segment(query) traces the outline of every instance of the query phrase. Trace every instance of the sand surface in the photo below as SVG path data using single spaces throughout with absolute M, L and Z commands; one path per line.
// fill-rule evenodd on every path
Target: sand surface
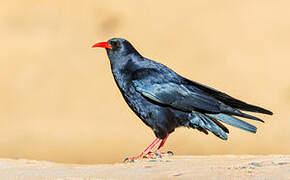
M 233 155 L 215 155 L 213 156 L 179 156 L 167 157 L 160 159 L 147 159 L 133 163 L 128 163 L 88 165 L 68 164 L 55 163 L 46 161 L 40 161 L 20 159 L 19 160 L 5 159 L 0 159 L 0 179 L 3 180 L 10 179 L 33 180 L 86 180 L 109 179 L 193 179 L 280 179 L 290 179 L 290 155 L 277 155 L 259 156 L 245 155 L 241 156 Z

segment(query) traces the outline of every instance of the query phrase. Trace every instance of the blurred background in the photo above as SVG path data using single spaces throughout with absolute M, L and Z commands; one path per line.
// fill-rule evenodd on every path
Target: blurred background
M 245 0 L 241 1 L 209 1 L 199 0 L 178 2 L 172 1 L 88 0 L 84 1 L 29 0 L 3 1 L 0 8 L 0 124 L 0 158 L 23 158 L 71 163 L 111 163 L 120 162 L 127 157 L 137 155 L 156 138 L 151 129 L 145 126 L 141 121 L 128 107 L 122 97 L 113 79 L 105 49 L 90 49 L 94 43 L 107 40 L 113 37 L 127 38 L 144 56 L 158 61 L 170 67 L 182 75 L 225 92 L 235 97 L 274 111 L 274 116 L 259 115 L 266 123 L 261 123 L 248 120 L 259 128 L 257 134 L 252 134 L 230 127 L 229 141 L 222 141 L 211 134 L 207 136 L 193 129 L 179 128 L 170 137 L 164 149 L 173 151 L 177 155 L 245 154 L 290 154 L 290 148 L 290 70 L 290 20 L 289 1 L 258 1 Z

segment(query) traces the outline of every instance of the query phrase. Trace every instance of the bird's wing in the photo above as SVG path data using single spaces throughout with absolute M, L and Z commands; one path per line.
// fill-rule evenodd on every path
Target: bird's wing
M 185 79 L 184 78 L 184 82 L 189 85 L 195 88 L 197 88 L 201 90 L 211 96 L 227 105 L 231 106 L 231 107 L 246 111 L 263 113 L 272 115 L 273 113 L 270 111 L 260 107 L 246 103 L 242 101 L 232 97 L 226 94 L 215 89 L 197 82 L 191 80 Z
M 185 86 L 177 84 L 171 82 L 167 83 L 153 84 L 145 84 L 139 81 L 134 81 L 134 85 L 137 91 L 141 93 L 144 96 L 158 103 L 166 105 L 185 111 L 191 111 L 196 109 L 208 112 L 220 112 L 218 104 L 218 101 L 208 96 L 202 94 L 189 91 Z
M 204 112 L 217 113 L 221 112 L 219 107 L 220 102 L 212 97 L 202 93 L 201 91 L 196 91 L 190 90 L 183 85 L 177 82 L 173 82 L 174 75 L 165 75 L 164 73 L 153 70 L 147 69 L 138 70 L 137 75 L 135 75 L 133 80 L 133 84 L 136 90 L 137 91 L 147 98 L 156 103 L 166 105 L 180 110 L 187 111 L 199 110 Z

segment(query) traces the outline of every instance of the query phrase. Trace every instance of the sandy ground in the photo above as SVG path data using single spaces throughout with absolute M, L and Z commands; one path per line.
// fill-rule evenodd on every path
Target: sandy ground
M 20 160 L 4 159 L 0 159 L 0 179 L 3 180 L 9 179 L 34 180 L 86 180 L 109 179 L 195 179 L 267 179 L 290 179 L 290 155 L 277 155 L 259 156 L 245 155 L 241 156 L 233 155 L 216 156 L 179 156 L 167 157 L 160 159 L 147 159 L 133 163 L 121 163 L 115 164 L 93 165 L 63 164 L 45 161 L 41 161 L 18 159 Z

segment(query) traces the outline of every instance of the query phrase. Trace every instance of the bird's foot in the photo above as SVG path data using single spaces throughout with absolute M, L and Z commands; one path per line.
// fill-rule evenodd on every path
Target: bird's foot
M 141 159 L 153 159 L 162 158 L 162 155 L 160 153 L 156 153 L 150 152 L 148 154 L 144 155 L 140 156 L 142 155 L 136 156 L 138 157 L 127 158 L 122 162 L 126 163 L 132 163 L 137 161 Z
M 153 159 L 162 158 L 162 154 L 159 152 L 150 152 L 145 156 L 144 157 L 144 158 L 151 159 Z
M 136 157 L 128 158 L 129 157 L 125 158 L 123 162 L 126 163 L 132 163 L 136 162 L 139 158 Z
M 151 151 L 154 146 L 161 140 L 158 138 L 156 138 L 151 145 L 144 150 L 140 155 L 132 158 L 126 158 L 123 162 L 127 163 L 130 162 L 136 162 L 138 160 L 145 158 L 149 159 L 153 159 L 162 158 L 162 156 L 167 156 L 174 155 L 173 152 L 169 151 L 166 153 L 160 152 L 160 148 L 162 148 L 168 136 L 164 139 L 163 139 L 158 148 L 153 152 Z
M 130 158 L 127 158 L 122 162 L 127 163 L 132 163 L 137 161 L 141 159 L 154 159 L 163 158 L 165 156 L 171 156 L 175 154 L 171 151 L 164 152 L 160 152 L 158 149 L 157 151 L 151 152 L 151 151 L 146 154 L 142 154 L 138 156 Z
M 171 156 L 175 154 L 171 151 L 166 152 L 162 152 L 159 150 L 157 150 L 153 152 L 150 152 L 142 158 L 155 159 Z
M 138 156 L 130 158 L 127 157 L 123 162 L 126 163 L 130 163 L 135 162 L 141 159 L 146 158 L 146 155 L 150 153 L 145 154 L 144 152 L 142 153 Z
M 157 150 L 153 152 L 151 152 L 147 153 L 151 155 L 152 153 L 154 157 L 155 154 L 155 156 L 163 158 L 161 157 L 166 156 L 171 156 L 175 154 L 171 151 L 163 152 L 159 151 L 161 150 Z

